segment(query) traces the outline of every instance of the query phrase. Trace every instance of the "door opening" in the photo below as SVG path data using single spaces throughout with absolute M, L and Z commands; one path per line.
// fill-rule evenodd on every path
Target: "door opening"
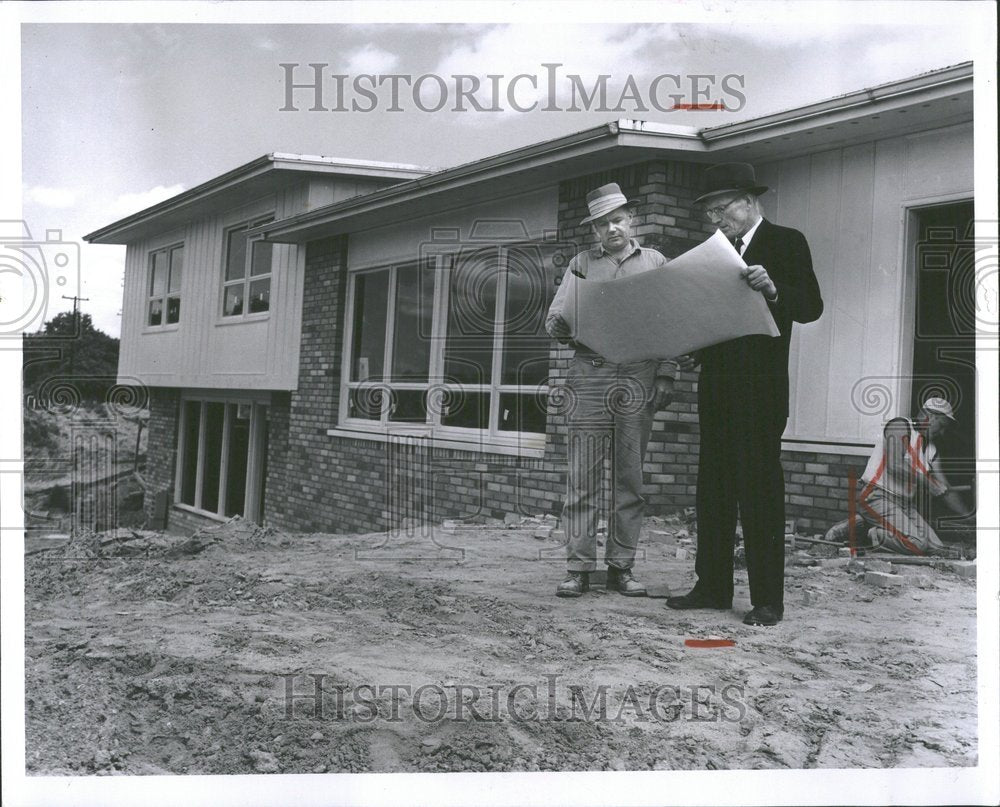
M 952 485 L 967 489 L 959 491 L 972 510 L 966 517 L 957 517 L 943 506 L 931 508 L 932 522 L 943 541 L 973 543 L 975 539 L 975 449 L 976 445 L 975 286 L 974 212 L 972 200 L 913 210 L 916 240 L 914 253 L 915 307 L 910 411 L 915 414 L 924 400 L 933 395 L 944 397 L 953 405 L 956 421 L 938 443 L 940 466 Z

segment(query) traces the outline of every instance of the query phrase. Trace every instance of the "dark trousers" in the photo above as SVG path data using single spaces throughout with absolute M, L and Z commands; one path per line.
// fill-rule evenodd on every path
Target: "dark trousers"
M 752 605 L 783 607 L 784 551 L 784 476 L 780 461 L 781 437 L 787 421 L 748 405 L 746 400 L 727 399 L 710 393 L 699 395 L 700 450 L 696 505 L 698 545 L 696 558 L 697 588 L 723 604 L 731 602 L 734 588 L 733 571 L 735 532 L 738 516 L 742 525 Z

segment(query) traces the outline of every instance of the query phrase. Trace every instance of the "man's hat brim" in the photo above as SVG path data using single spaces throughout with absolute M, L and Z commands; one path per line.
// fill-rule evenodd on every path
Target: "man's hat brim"
M 694 204 L 700 204 L 705 200 L 714 196 L 732 193 L 750 193 L 756 196 L 759 196 L 768 191 L 768 187 L 761 185 L 756 185 L 747 187 L 727 188 L 713 190 L 698 197 L 694 200 Z
M 639 200 L 631 199 L 627 199 L 624 204 L 619 204 L 595 215 L 590 215 L 581 220 L 580 225 L 591 223 L 595 220 L 611 213 L 618 209 L 625 208 L 634 209 L 640 204 Z

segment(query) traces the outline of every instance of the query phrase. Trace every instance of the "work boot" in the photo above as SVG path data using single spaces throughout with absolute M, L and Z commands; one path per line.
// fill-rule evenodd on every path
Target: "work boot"
M 612 566 L 608 566 L 606 588 L 609 591 L 617 591 L 623 595 L 635 597 L 646 596 L 647 592 L 646 587 L 634 577 L 631 569 L 622 569 Z
M 569 571 L 566 579 L 557 587 L 556 596 L 560 597 L 573 598 L 578 597 L 589 590 L 589 572 L 585 572 Z

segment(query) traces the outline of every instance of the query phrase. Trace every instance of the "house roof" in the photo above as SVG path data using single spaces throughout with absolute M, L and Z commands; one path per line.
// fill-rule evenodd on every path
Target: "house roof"
M 766 162 L 972 120 L 973 63 L 966 62 L 769 115 L 701 129 L 634 119 L 621 119 L 442 170 L 413 165 L 272 152 L 84 236 L 89 243 L 122 244 L 144 235 L 152 227 L 164 231 L 214 210 L 277 191 L 302 178 L 302 174 L 351 176 L 392 181 L 392 185 L 266 224 L 253 231 L 277 242 L 300 243 L 345 232 L 362 230 L 415 216 L 461 208 L 486 199 L 512 196 L 580 176 L 650 159 L 682 159 L 698 163 L 724 159 Z
M 337 175 L 388 180 L 399 182 L 432 173 L 438 169 L 397 163 L 357 160 L 335 157 L 274 152 L 260 157 L 157 204 L 125 217 L 84 236 L 87 242 L 106 244 L 122 244 L 142 235 L 152 224 L 159 230 L 169 229 L 199 216 L 209 209 L 216 209 L 279 190 L 294 182 L 302 180 L 303 173 L 322 176 Z
M 973 120 L 971 61 L 765 116 L 701 129 L 633 119 L 620 119 L 582 131 L 497 154 L 264 225 L 254 230 L 272 241 L 296 243 L 379 226 L 413 216 L 461 208 L 486 199 L 512 196 L 575 176 L 590 174 L 649 159 L 683 159 L 697 163 L 723 159 L 765 162 Z

